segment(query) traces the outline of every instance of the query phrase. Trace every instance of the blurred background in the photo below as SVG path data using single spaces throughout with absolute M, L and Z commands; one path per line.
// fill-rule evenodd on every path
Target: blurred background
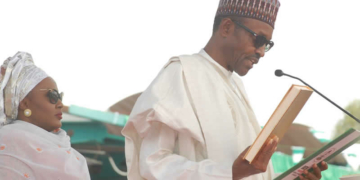
M 8 1 L 0 0 L 0 56 L 3 60 L 19 51 L 25 51 L 31 53 L 36 64 L 54 78 L 58 85 L 59 90 L 65 92 L 63 127 L 71 137 L 72 146 L 86 156 L 93 179 L 122 179 L 126 173 L 126 166 L 124 156 L 124 138 L 120 133 L 138 96 L 152 81 L 165 63 L 173 56 L 196 53 L 205 46 L 211 35 L 214 17 L 219 0 L 192 0 L 172 1 L 158 0 L 148 1 L 144 0 L 128 1 L 109 0 L 105 1 L 93 0 L 60 1 L 42 0 L 14 0 Z M 265 124 L 286 92 L 292 84 L 300 84 L 300 82 L 286 77 L 280 78 L 274 76 L 274 71 L 278 69 L 301 78 L 359 118 L 360 114 L 360 85 L 356 79 L 360 63 L 358 52 L 360 39 L 357 34 L 360 30 L 358 19 L 360 15 L 358 9 L 360 2 L 355 0 L 332 1 L 320 0 L 287 1 L 283 0 L 273 34 L 274 47 L 252 70 L 243 80 L 254 110 L 261 125 Z M 290 132 L 281 142 L 277 153 L 273 156 L 276 174 L 283 172 L 339 135 L 350 128 L 360 129 L 359 125 L 336 108 L 316 94 L 313 94 L 295 121 Z M 360 149 L 358 145 L 354 145 L 332 161 L 330 170 L 325 173 L 324 178 L 339 177 L 346 174 L 359 173 Z

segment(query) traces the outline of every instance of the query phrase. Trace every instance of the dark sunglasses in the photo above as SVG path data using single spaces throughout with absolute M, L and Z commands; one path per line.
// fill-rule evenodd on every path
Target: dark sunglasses
M 47 95 L 48 99 L 49 97 L 50 103 L 55 104 L 59 101 L 57 100 L 61 100 L 62 101 L 64 93 L 63 92 L 59 93 L 56 89 L 39 89 L 42 91 L 48 91 Z
M 253 31 L 251 30 L 241 23 L 236 21 L 232 20 L 235 24 L 241 27 L 250 33 L 254 36 L 255 36 L 255 44 L 254 44 L 257 49 L 264 46 L 265 44 L 265 52 L 267 52 L 274 46 L 274 42 L 272 41 L 267 40 L 265 36 L 259 35 L 258 35 Z

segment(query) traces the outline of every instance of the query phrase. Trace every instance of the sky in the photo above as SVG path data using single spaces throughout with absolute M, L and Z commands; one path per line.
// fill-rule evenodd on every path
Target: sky
M 59 90 L 64 92 L 64 104 L 81 106 L 104 111 L 117 101 L 144 90 L 156 76 L 164 64 L 173 56 L 197 53 L 205 46 L 211 35 L 214 16 L 218 5 L 219 0 L 134 0 L 130 1 L 116 0 L 64 0 L 60 1 L 46 0 L 14 0 L 8 1 L 0 0 L 0 60 L 12 56 L 18 51 L 25 51 L 31 53 L 37 66 L 45 70 L 57 82 Z M 359 13 L 360 1 L 356 0 L 304 0 L 300 1 L 282 0 L 272 39 L 276 44 L 245 77 L 241 77 L 244 82 L 251 103 L 261 125 L 265 124 L 285 94 L 292 84 L 301 84 L 301 82 L 285 77 L 274 77 L 274 70 L 280 69 L 289 74 L 299 77 L 344 108 L 352 101 L 360 98 L 359 70 L 360 66 L 360 38 Z M 330 137 L 336 123 L 344 116 L 342 112 L 318 95 L 314 93 L 294 122 L 304 124 L 326 133 Z

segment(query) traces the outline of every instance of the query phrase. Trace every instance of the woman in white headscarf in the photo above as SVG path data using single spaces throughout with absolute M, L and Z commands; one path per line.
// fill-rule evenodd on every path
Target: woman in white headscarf
M 59 94 L 55 81 L 42 70 L 35 66 L 30 54 L 23 52 L 19 52 L 14 56 L 7 59 L 1 67 L 0 84 L 0 180 L 61 180 L 88 180 L 90 177 L 86 161 L 83 156 L 71 147 L 70 140 L 65 131 L 61 129 L 62 103 L 62 95 Z

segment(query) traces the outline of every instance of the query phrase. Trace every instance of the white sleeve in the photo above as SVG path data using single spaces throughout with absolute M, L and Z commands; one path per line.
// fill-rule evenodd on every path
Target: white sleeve
M 166 125 L 161 123 L 152 123 L 151 128 L 147 136 L 143 139 L 140 151 L 140 173 L 143 178 L 151 180 L 155 179 L 158 180 L 178 179 L 184 180 L 188 179 L 205 180 L 232 180 L 232 170 L 223 168 L 218 164 L 208 159 L 198 162 L 191 161 L 182 156 L 174 153 L 177 136 L 177 132 Z

